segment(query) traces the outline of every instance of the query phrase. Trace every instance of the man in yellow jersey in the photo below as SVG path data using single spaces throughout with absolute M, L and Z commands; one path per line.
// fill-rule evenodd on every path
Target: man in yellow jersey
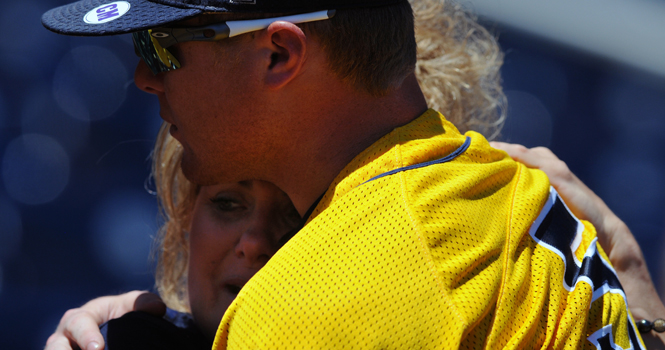
M 132 32 L 136 50 L 142 59 L 135 73 L 136 85 L 159 98 L 162 118 L 172 124 L 171 133 L 184 147 L 182 170 L 191 181 L 201 184 L 259 179 L 272 182 L 286 192 L 307 222 L 241 290 L 223 318 L 215 338 L 214 349 L 379 348 L 391 349 L 530 348 L 640 349 L 644 348 L 614 270 L 597 242 L 594 226 L 573 217 L 543 173 L 512 161 L 504 152 L 493 149 L 479 132 L 462 133 L 440 113 L 429 109 L 414 74 L 416 48 L 411 7 L 406 0 L 144 0 L 115 1 L 85 0 L 48 11 L 41 20 L 48 29 L 67 35 L 108 35 Z M 458 43 L 473 43 L 474 32 L 461 32 Z

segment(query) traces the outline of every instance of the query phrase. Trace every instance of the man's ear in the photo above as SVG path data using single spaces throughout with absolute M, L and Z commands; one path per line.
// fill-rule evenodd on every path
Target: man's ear
M 300 73 L 305 62 L 306 48 L 306 36 L 300 27 L 292 23 L 282 21 L 278 21 L 273 23 L 262 33 L 266 46 L 270 48 L 268 52 L 270 56 L 266 60 L 267 67 L 265 81 L 269 88 L 274 89 L 278 89 L 286 85 L 296 77 Z

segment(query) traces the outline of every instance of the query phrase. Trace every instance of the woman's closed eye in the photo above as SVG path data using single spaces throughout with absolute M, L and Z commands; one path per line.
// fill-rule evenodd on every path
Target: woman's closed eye
M 224 212 L 231 212 L 241 210 L 245 207 L 243 203 L 237 199 L 223 196 L 215 196 L 217 197 L 210 198 L 210 202 L 217 211 Z

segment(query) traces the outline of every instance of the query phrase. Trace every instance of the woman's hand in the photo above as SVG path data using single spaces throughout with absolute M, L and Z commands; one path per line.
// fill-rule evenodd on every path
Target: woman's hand
M 45 350 L 70 350 L 74 349 L 95 350 L 104 349 L 105 343 L 99 329 L 100 325 L 112 319 L 120 317 L 129 311 L 143 311 L 158 316 L 163 316 L 166 311 L 166 306 L 158 295 L 144 291 L 134 291 L 115 296 L 105 296 L 91 300 L 79 308 L 71 309 L 64 314 L 56 330 L 47 340 Z
M 627 297 L 630 310 L 636 320 L 645 319 L 652 321 L 657 318 L 665 318 L 665 308 L 656 290 L 647 268 L 645 259 L 639 246 L 633 235 L 625 223 L 616 216 L 603 201 L 569 170 L 568 166 L 548 149 L 543 147 L 529 149 L 521 145 L 498 142 L 491 142 L 493 147 L 507 152 L 509 156 L 531 168 L 537 168 L 546 173 L 550 180 L 551 185 L 555 188 L 570 209 L 577 217 L 588 221 L 596 227 L 599 242 L 607 254 L 616 271 Z M 653 331 L 642 336 L 649 349 L 665 349 L 665 333 L 657 333 Z

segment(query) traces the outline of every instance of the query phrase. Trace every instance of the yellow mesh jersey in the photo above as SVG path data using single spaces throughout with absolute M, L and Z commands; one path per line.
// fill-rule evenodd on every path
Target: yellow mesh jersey
M 463 136 L 437 112 L 430 109 L 416 120 L 389 133 L 355 158 L 335 179 L 313 213 L 311 220 L 246 284 L 223 317 L 212 349 L 593 349 L 644 348 L 625 303 L 625 296 L 607 259 L 596 242 L 594 227 L 573 217 L 558 197 L 544 174 L 512 161 L 504 152 L 493 149 L 480 134 L 470 132 Z M 457 150 L 462 153 L 452 160 L 445 158 Z M 469 148 L 461 147 L 469 138 Z

